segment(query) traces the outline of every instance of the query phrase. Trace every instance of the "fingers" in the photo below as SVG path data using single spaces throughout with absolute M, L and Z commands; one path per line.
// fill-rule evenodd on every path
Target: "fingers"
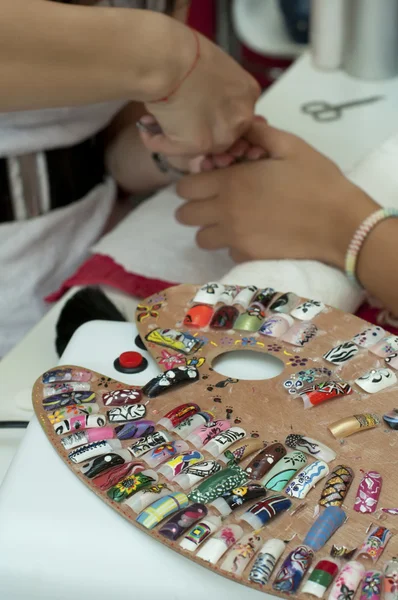
M 212 171 L 214 172 L 205 173 L 205 172 L 195 175 L 186 176 L 179 181 L 176 188 L 179 196 L 187 200 L 202 200 L 208 198 L 212 198 L 217 195 L 220 188 L 223 171 Z
M 282 159 L 292 155 L 296 152 L 298 138 L 291 134 L 270 126 L 265 122 L 259 120 L 255 120 L 245 137 L 252 146 L 257 147 L 262 147 L 270 158 L 278 159 Z
M 234 262 L 239 263 L 247 262 L 250 258 L 242 252 L 239 251 L 232 248 L 229 250 L 229 254 L 231 258 Z
M 202 227 L 214 225 L 218 220 L 218 215 L 217 204 L 211 199 L 207 200 L 199 200 L 191 201 L 179 207 L 176 212 L 176 217 L 179 222 L 185 225 L 191 226 Z
M 217 225 L 213 225 L 200 229 L 196 236 L 196 242 L 199 247 L 206 250 L 217 250 L 222 248 L 226 248 L 228 244 L 225 234 L 222 228 Z

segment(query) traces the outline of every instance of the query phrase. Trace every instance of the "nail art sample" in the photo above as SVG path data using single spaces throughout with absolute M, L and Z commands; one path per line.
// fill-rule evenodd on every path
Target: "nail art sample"
M 173 490 L 166 484 L 162 483 L 158 483 L 158 484 L 151 486 L 145 488 L 139 491 L 135 494 L 125 501 L 125 505 L 129 506 L 134 512 L 139 513 L 147 507 L 152 504 L 157 500 L 160 499 L 173 492 Z
M 299 300 L 298 296 L 291 292 L 280 295 L 271 305 L 269 309 L 275 312 L 285 313 L 289 313 L 299 304 Z
M 377 562 L 392 536 L 391 532 L 388 528 L 380 526 L 373 526 L 362 546 L 358 551 L 357 558 L 368 559 L 372 560 L 373 563 Z
M 110 452 L 95 458 L 82 465 L 81 471 L 86 477 L 91 479 L 108 470 L 118 466 L 123 465 L 127 462 L 131 462 L 131 454 L 126 450 L 120 450 L 116 452 Z
M 42 384 L 62 383 L 71 381 L 80 382 L 87 382 L 93 379 L 93 374 L 89 371 L 83 369 L 75 368 L 59 368 L 48 371 L 42 375 Z
M 225 526 L 220 530 L 214 534 L 212 538 L 202 545 L 196 556 L 201 559 L 214 565 L 216 564 L 229 548 L 236 544 L 243 534 L 242 528 L 234 524 L 229 526 Z
M 69 418 L 62 421 L 54 425 L 54 430 L 57 435 L 62 435 L 68 433 L 72 431 L 77 431 L 81 429 L 98 428 L 106 426 L 106 419 L 104 415 L 96 414 L 94 415 L 80 415 Z
M 158 421 L 158 425 L 164 427 L 169 431 L 184 421 L 184 420 L 200 411 L 200 407 L 194 403 L 186 403 L 176 407 L 168 412 Z
M 235 322 L 239 315 L 239 310 L 234 306 L 222 306 L 217 309 L 210 323 L 210 327 L 214 329 L 223 330 L 227 330 L 232 329 Z
M 142 391 L 136 388 L 130 389 L 114 390 L 103 394 L 102 399 L 105 406 L 123 406 L 129 404 L 139 403 L 142 398 Z
M 258 290 L 257 286 L 252 285 L 242 288 L 234 300 L 234 304 L 242 306 L 245 309 L 247 309 L 254 295 Z
M 142 419 L 146 413 L 146 408 L 144 404 L 132 404 L 134 405 L 129 405 L 117 407 L 110 409 L 107 413 L 108 419 L 110 423 L 115 423 L 131 421 Z
M 196 450 L 188 450 L 171 459 L 161 466 L 158 471 L 161 474 L 170 481 L 175 477 L 187 469 L 194 464 L 204 460 L 204 457 L 202 453 Z
M 285 455 L 268 473 L 260 482 L 268 489 L 275 491 L 282 491 L 296 473 L 300 469 L 306 464 L 307 460 L 306 456 L 300 451 L 295 450 Z
M 173 429 L 173 432 L 180 436 L 181 438 L 186 439 L 195 429 L 204 424 L 210 422 L 214 420 L 214 414 L 206 411 L 201 411 L 194 415 L 189 417 L 182 422 Z
M 153 449 L 164 444 L 173 441 L 171 436 L 167 433 L 162 431 L 155 431 L 154 433 L 146 435 L 145 437 L 139 438 L 137 442 L 133 445 L 129 447 L 129 450 L 134 457 L 138 458 Z
M 70 381 L 70 382 L 47 384 L 43 386 L 43 397 L 48 398 L 52 396 L 59 395 L 72 392 L 86 392 L 90 391 L 90 382 L 82 382 Z
M 336 398 L 349 395 L 352 393 L 352 388 L 348 383 L 336 381 L 324 381 L 326 382 L 316 383 L 299 394 L 303 401 L 304 409 L 307 409 L 320 404 L 326 401 Z
M 186 495 L 180 492 L 175 492 L 157 500 L 141 512 L 136 519 L 138 523 L 147 529 L 151 530 L 163 520 L 179 510 L 188 506 L 189 501 Z
M 302 370 L 291 375 L 288 379 L 283 382 L 283 387 L 287 390 L 289 394 L 294 395 L 303 392 L 305 388 L 316 382 L 325 381 L 329 380 L 332 374 L 331 370 L 327 368 L 309 368 L 311 369 Z
M 273 289 L 273 288 L 270 287 L 262 289 L 255 295 L 254 299 L 254 303 L 255 302 L 260 304 L 266 309 L 270 303 L 276 295 L 277 292 Z
M 154 468 L 169 460 L 183 452 L 188 451 L 189 447 L 187 443 L 183 441 L 171 441 L 173 442 L 168 442 L 154 448 L 148 452 L 143 455 L 143 460 L 152 468 Z
M 275 578 L 273 585 L 274 590 L 288 594 L 295 593 L 299 588 L 302 581 L 312 562 L 314 555 L 313 550 L 307 546 L 303 545 L 300 545 L 287 556 Z
M 192 552 L 196 550 L 209 536 L 220 528 L 222 522 L 220 517 L 211 515 L 202 520 L 186 534 L 179 544 L 181 548 L 187 551 Z
M 388 366 L 396 370 L 398 369 L 398 353 L 393 353 L 385 358 L 385 361 Z
M 372 326 L 366 328 L 362 331 L 354 336 L 352 339 L 353 342 L 360 347 L 365 348 L 369 348 L 374 345 L 382 339 L 385 335 L 385 331 L 381 327 L 377 326 Z
M 172 329 L 159 329 L 152 330 L 146 337 L 146 340 L 157 345 L 173 349 L 184 354 L 190 354 L 200 349 L 203 343 L 192 335 L 188 333 Z
M 213 475 L 221 470 L 221 464 L 215 461 L 201 461 L 190 466 L 181 473 L 175 477 L 174 481 L 184 490 L 191 488 L 192 486 Z
M 198 502 L 206 504 L 211 502 L 225 493 L 240 486 L 245 484 L 248 480 L 247 474 L 237 465 L 231 465 L 211 476 L 197 486 L 189 495 L 190 500 L 194 502 Z
M 259 333 L 266 336 L 275 337 L 281 337 L 287 332 L 289 328 L 293 326 L 294 322 L 293 318 L 288 315 L 275 315 L 265 320 L 259 331 Z
M 326 482 L 319 501 L 319 504 L 323 506 L 341 506 L 347 494 L 353 480 L 354 474 L 350 467 L 344 465 L 340 465 L 335 468 Z
M 234 324 L 234 329 L 241 331 L 257 332 L 260 328 L 265 318 L 265 312 L 263 307 L 259 304 L 251 304 L 244 313 L 240 314 Z
M 326 462 L 319 460 L 308 465 L 296 475 L 286 488 L 285 493 L 290 496 L 300 499 L 305 498 L 310 490 L 322 479 L 329 473 L 329 468 Z
M 258 454 L 257 454 L 247 466 L 245 470 L 246 472 L 252 479 L 259 480 L 267 474 L 276 463 L 286 455 L 286 451 L 283 445 L 278 442 L 267 446 Z
M 155 471 L 147 470 L 136 474 L 127 476 L 109 489 L 106 495 L 112 500 L 119 503 L 130 497 L 141 489 L 152 485 L 157 482 L 158 477 Z
M 62 408 L 66 406 L 74 405 L 78 405 L 96 402 L 96 394 L 90 391 L 84 392 L 72 392 L 74 391 L 60 394 L 54 395 L 43 400 L 43 408 L 48 411 L 53 411 Z
M 394 558 L 386 563 L 384 571 L 384 600 L 398 600 L 398 558 Z
M 296 308 L 291 311 L 291 314 L 294 318 L 306 321 L 312 319 L 325 309 L 325 306 L 322 302 L 314 300 L 308 300 L 303 303 L 298 305 Z
M 325 559 L 318 561 L 302 589 L 302 593 L 322 599 L 326 591 L 333 581 L 337 574 L 339 569 L 339 566 L 337 562 L 329 559 Z
M 207 305 L 203 304 L 199 304 L 190 308 L 185 317 L 183 322 L 185 326 L 193 328 L 203 328 L 207 326 L 210 322 L 213 315 L 213 308 Z
M 359 350 L 358 346 L 352 342 L 345 342 L 333 348 L 326 353 L 323 357 L 325 360 L 334 364 L 339 365 L 343 364 L 355 357 Z
M 342 569 L 338 575 L 337 578 L 332 587 L 327 600 L 351 600 L 353 599 L 363 577 L 365 573 L 365 569 L 362 564 L 357 561 L 349 561 Z
M 94 486 L 103 491 L 107 490 L 127 477 L 135 475 L 143 471 L 147 468 L 145 464 L 138 461 L 126 463 L 105 472 L 92 479 L 92 482 Z
M 129 422 L 123 425 L 117 426 L 114 430 L 118 439 L 123 440 L 144 437 L 149 434 L 154 432 L 155 428 L 155 422 L 148 420 L 139 420 L 134 422 Z
M 217 282 L 211 282 L 202 286 L 198 291 L 193 299 L 193 304 L 207 304 L 213 306 L 218 302 L 221 295 L 225 290 L 225 286 Z
M 188 442 L 193 444 L 196 448 L 200 448 L 205 445 L 219 434 L 229 429 L 231 424 L 229 420 L 225 419 L 226 420 L 219 420 L 211 421 L 200 426 L 196 429 L 186 438 Z
M 249 581 L 262 585 L 268 583 L 270 577 L 279 559 L 283 554 L 285 547 L 285 543 L 278 539 L 269 539 L 262 547 L 254 563 L 249 575 Z
M 367 393 L 376 393 L 393 385 L 397 384 L 397 378 L 394 372 L 390 369 L 386 368 L 380 369 L 373 369 L 369 371 L 354 381 L 360 387 Z
M 341 558 L 345 560 L 351 560 L 355 554 L 357 550 L 357 548 L 348 548 L 344 546 L 341 546 L 333 545 L 329 554 L 333 557 L 337 558 Z
M 393 409 L 393 410 L 389 412 L 384 414 L 383 417 L 384 422 L 392 429 L 394 430 L 398 430 L 398 409 Z
M 295 346 L 302 347 L 305 345 L 316 336 L 318 329 L 314 323 L 306 322 L 297 323 L 290 328 L 281 338 L 281 339 L 287 343 Z
M 239 288 L 235 285 L 225 285 L 224 287 L 224 291 L 219 295 L 218 299 L 218 303 L 227 306 L 232 305 L 233 302 L 235 298 L 239 292 Z
M 168 370 L 148 382 L 142 389 L 143 392 L 147 397 L 152 398 L 156 397 L 170 390 L 171 387 L 175 388 L 185 384 L 197 382 L 199 378 L 199 373 L 195 366 L 183 366 Z
M 158 533 L 164 537 L 173 541 L 177 540 L 182 535 L 196 523 L 206 517 L 208 511 L 204 505 L 197 503 L 184 508 L 172 516 L 170 520 L 169 520 L 160 527 Z
M 291 500 L 281 495 L 273 495 L 266 499 L 258 502 L 237 519 L 245 521 L 255 530 L 256 530 L 264 526 L 278 514 L 289 509 L 292 505 Z
M 373 346 L 368 349 L 373 354 L 382 358 L 385 358 L 394 353 L 398 351 L 398 336 L 388 335 L 380 341 Z
M 382 592 L 382 585 L 383 575 L 381 571 L 371 570 L 366 572 L 363 580 L 359 600 L 380 600 Z
M 218 458 L 218 460 L 226 464 L 232 460 L 233 461 L 238 463 L 257 451 L 262 449 L 264 445 L 262 441 L 258 438 L 250 438 L 242 441 L 235 442 L 233 445 L 228 448 L 225 453 L 221 454 Z
M 76 463 L 80 463 L 100 455 L 109 453 L 116 449 L 121 449 L 121 442 L 118 440 L 114 440 L 106 440 L 98 441 L 88 444 L 81 446 L 69 453 L 68 457 L 72 462 Z
M 382 478 L 379 472 L 374 471 L 370 471 L 364 474 L 358 488 L 354 508 L 355 511 L 363 513 L 371 513 L 375 512 L 381 491 L 382 483 Z
M 380 423 L 380 419 L 376 414 L 368 413 L 362 413 L 364 414 L 354 415 L 335 422 L 328 426 L 329 430 L 336 439 L 348 437 L 355 433 L 377 427 Z
M 244 570 L 260 547 L 262 542 L 260 537 L 254 532 L 252 532 L 243 536 L 232 548 L 223 562 L 220 567 L 220 569 L 238 576 L 242 575 Z
M 300 434 L 289 434 L 286 438 L 285 442 L 286 446 L 296 450 L 299 450 L 313 457 L 325 462 L 332 462 L 336 457 L 336 453 L 331 449 L 329 447 L 318 441 Z
M 70 418 L 81 415 L 99 414 L 99 404 L 84 404 L 82 405 L 72 405 L 61 408 L 47 414 L 50 424 L 55 425 L 63 421 Z
M 303 540 L 303 544 L 311 547 L 316 552 L 320 550 L 335 533 L 339 527 L 343 525 L 346 519 L 346 512 L 338 506 L 328 506 L 324 511 L 320 513 L 316 520 L 311 527 Z
M 224 516 L 226 516 L 247 502 L 258 499 L 266 495 L 266 491 L 264 487 L 253 483 L 249 484 L 243 485 L 230 491 L 215 499 L 211 504 L 213 506 Z
M 234 443 L 246 437 L 246 431 L 239 427 L 232 427 L 219 434 L 206 444 L 203 448 L 203 450 L 209 452 L 212 456 L 217 457 L 221 454 Z
M 65 450 L 71 450 L 80 446 L 89 444 L 95 442 L 106 440 L 111 440 L 114 436 L 114 430 L 110 427 L 100 427 L 76 432 L 63 437 L 60 441 Z

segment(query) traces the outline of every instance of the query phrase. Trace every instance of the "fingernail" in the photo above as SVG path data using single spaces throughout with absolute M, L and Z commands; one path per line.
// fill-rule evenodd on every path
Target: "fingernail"
M 258 160 L 265 157 L 266 154 L 264 150 L 259 148 L 252 148 L 247 152 L 246 156 L 248 160 L 252 160 L 253 161 Z
M 322 549 L 327 542 L 339 528 L 342 526 L 346 519 L 346 514 L 343 509 L 337 506 L 329 506 L 322 512 L 320 514 L 307 533 L 304 539 L 303 544 L 310 546 L 315 552 L 317 552 Z
M 375 525 L 370 531 L 366 539 L 359 550 L 357 556 L 358 558 L 369 559 L 374 563 L 379 559 L 392 536 L 392 532 L 385 527 Z
M 344 465 L 338 465 L 333 471 L 324 486 L 319 503 L 321 506 L 328 507 L 337 507 L 342 505 L 350 487 L 354 477 L 354 474 L 351 468 Z
M 318 460 L 306 466 L 289 484 L 285 489 L 285 493 L 290 496 L 295 498 L 304 499 L 312 488 L 329 473 L 329 467 L 323 460 Z
M 310 547 L 304 545 L 300 545 L 287 556 L 281 566 L 279 571 L 274 580 L 273 585 L 273 589 L 284 593 L 295 593 L 298 589 L 313 560 L 314 552 Z
M 254 120 L 260 122 L 267 122 L 267 119 L 261 115 L 255 115 Z
M 152 135 L 157 135 L 162 133 L 162 129 L 155 119 L 149 115 L 144 116 L 142 118 L 135 123 L 139 131 Z
M 354 507 L 354 511 L 362 513 L 372 513 L 376 510 L 381 490 L 383 480 L 379 472 L 375 471 L 369 471 L 364 474 L 359 485 L 357 492 Z
M 375 393 L 387 388 L 397 383 L 397 378 L 395 374 L 391 369 L 385 368 L 379 369 L 373 369 L 369 371 L 360 377 L 355 380 L 355 383 L 363 390 L 368 393 Z
M 289 481 L 294 477 L 294 475 L 306 465 L 307 459 L 303 452 L 294 450 L 296 451 L 289 452 L 278 461 L 261 481 L 261 484 L 265 486 L 269 490 L 281 492 Z

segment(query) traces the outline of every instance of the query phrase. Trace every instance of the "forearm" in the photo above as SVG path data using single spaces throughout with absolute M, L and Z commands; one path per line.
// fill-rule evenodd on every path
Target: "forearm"
M 0 96 L 0 111 L 10 111 L 93 103 L 118 99 L 131 99 L 141 101 L 149 101 L 161 96 L 177 82 L 185 68 L 178 47 L 185 43 L 187 33 L 183 25 L 168 17 L 149 11 L 65 5 L 44 0 L 1 0 L 0 39 L 0 74 L 3 92 Z

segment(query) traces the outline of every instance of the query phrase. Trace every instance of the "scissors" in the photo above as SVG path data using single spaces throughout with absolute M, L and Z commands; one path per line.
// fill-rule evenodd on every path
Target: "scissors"
M 328 102 L 322 101 L 315 101 L 304 104 L 301 108 L 302 112 L 312 116 L 317 122 L 328 122 L 337 120 L 341 118 L 344 109 L 358 106 L 375 102 L 385 98 L 382 96 L 375 96 L 364 99 L 356 100 L 336 105 L 329 104 Z

